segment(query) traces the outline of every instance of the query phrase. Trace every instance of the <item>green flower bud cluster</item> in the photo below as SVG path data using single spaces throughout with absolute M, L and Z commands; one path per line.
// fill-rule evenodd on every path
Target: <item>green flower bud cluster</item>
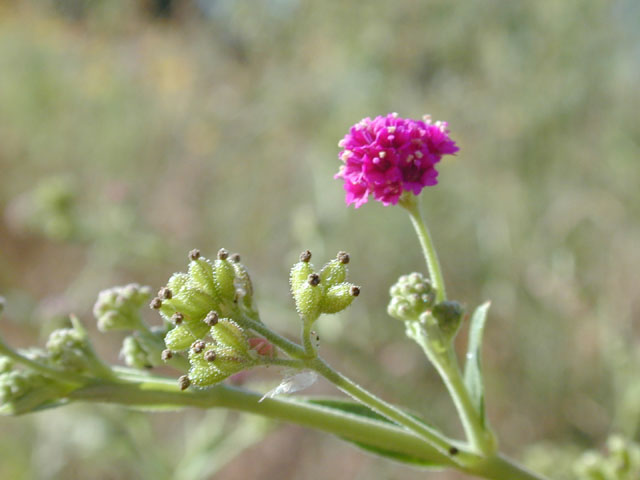
M 120 353 L 120 355 L 127 365 L 131 367 L 140 369 L 153 367 L 155 362 L 150 353 L 144 346 L 141 341 L 140 337 L 131 335 L 124 338 L 122 347 Z
M 259 361 L 259 355 L 256 351 L 251 349 L 248 337 L 243 329 L 230 319 L 220 318 L 210 329 L 211 341 L 197 340 L 191 344 L 189 351 L 189 361 L 191 365 L 188 376 L 190 382 L 198 386 L 207 386 L 221 381 L 234 374 L 257 365 Z
M 300 255 L 300 261 L 293 266 L 290 273 L 290 281 L 291 291 L 299 314 L 306 321 L 314 322 L 322 314 L 330 314 L 337 313 L 347 308 L 360 293 L 360 287 L 345 281 L 347 277 L 347 265 L 350 259 L 346 252 L 338 252 L 336 259 L 330 261 L 316 274 L 313 265 L 309 263 L 311 258 L 311 253 L 307 250 Z
M 98 328 L 104 332 L 114 330 L 136 330 L 140 325 L 141 319 L 139 311 L 142 306 L 148 301 L 151 296 L 151 288 L 133 283 L 125 286 L 118 286 L 101 291 L 93 308 L 93 314 L 97 321 Z
M 629 441 L 619 436 L 615 435 L 609 438 L 607 442 L 607 447 L 609 455 L 605 456 L 599 452 L 591 451 L 587 452 L 578 460 L 574 466 L 575 473 L 580 480 L 637 480 L 640 476 L 640 446 L 636 443 Z
M 65 387 L 46 377 L 35 372 L 24 370 L 12 370 L 0 374 L 0 414 L 9 414 L 13 415 L 27 413 L 39 407 L 57 400 L 65 394 Z
M 93 355 L 93 350 L 86 336 L 74 328 L 55 329 L 50 335 L 46 345 L 46 349 L 50 363 L 61 369 L 77 372 L 83 372 L 91 369 L 94 360 Z
M 399 320 L 406 321 L 417 321 L 422 313 L 429 311 L 433 308 L 436 297 L 436 292 L 429 280 L 424 277 L 421 273 L 415 272 L 408 275 L 401 276 L 395 284 L 390 289 L 391 300 L 387 309 L 389 315 Z
M 241 264 L 239 255 L 231 255 L 224 249 L 220 249 L 216 261 L 211 261 L 201 256 L 198 250 L 191 251 L 189 255 L 190 261 L 188 273 L 176 273 L 169 280 L 166 286 L 159 291 L 157 297 L 152 300 L 150 306 L 158 311 L 171 324 L 176 326 L 169 331 L 165 342 L 170 349 L 181 350 L 186 348 L 185 339 L 190 339 L 190 343 L 205 336 L 210 328 L 204 321 L 208 314 L 215 312 L 222 317 L 232 318 L 238 315 L 256 316 L 253 305 L 253 290 L 250 278 L 245 266 Z
M 260 349 L 251 347 L 247 333 L 233 319 L 249 318 L 259 322 L 253 302 L 253 287 L 247 270 L 237 254 L 231 255 L 224 249 L 220 249 L 214 262 L 201 256 L 198 250 L 191 251 L 188 272 L 174 274 L 151 302 L 151 308 L 157 309 L 171 327 L 163 338 L 167 349 L 162 352 L 162 359 L 167 362 L 178 352 L 188 350 L 189 373 L 179 379 L 179 384 L 183 389 L 191 385 L 206 386 L 219 382 L 232 375 L 259 363 L 260 357 L 267 349 L 261 344 Z

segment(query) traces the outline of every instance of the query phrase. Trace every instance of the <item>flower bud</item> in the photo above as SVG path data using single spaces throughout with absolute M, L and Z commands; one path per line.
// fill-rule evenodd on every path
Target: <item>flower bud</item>
M 51 333 L 47 342 L 46 348 L 50 362 L 59 368 L 77 372 L 89 371 L 94 363 L 93 352 L 86 335 L 75 328 L 64 328 L 55 330 Z
M 228 252 L 222 248 L 218 253 L 218 257 L 214 263 L 214 274 L 216 289 L 221 299 L 227 302 L 233 302 L 235 299 L 235 270 L 231 262 L 228 258 Z
M 208 333 L 209 329 L 206 323 L 202 322 L 191 326 L 185 325 L 181 325 L 172 329 L 166 334 L 164 339 L 166 347 L 174 351 L 181 351 L 187 349 L 196 339 L 203 338 Z
M 301 260 L 293 266 L 290 272 L 290 286 L 293 294 L 307 282 L 309 275 L 314 274 L 313 265 L 309 263 L 312 254 L 307 250 L 300 255 Z
M 133 283 L 125 286 L 119 286 L 104 290 L 99 293 L 98 298 L 93 308 L 93 314 L 97 321 L 98 327 L 101 331 L 135 329 L 139 326 L 141 321 L 139 311 L 142 307 L 149 299 L 151 295 L 151 291 L 150 287 L 142 287 L 137 284 Z
M 332 286 L 327 289 L 322 299 L 320 307 L 321 312 L 327 314 L 332 314 L 337 313 L 347 308 L 352 302 L 355 297 L 359 295 L 360 289 L 352 284 L 347 282 L 345 282 Z
M 399 320 L 406 321 L 416 321 L 422 313 L 431 309 L 435 301 L 435 291 L 428 280 L 420 273 L 415 272 L 409 275 L 403 275 L 398 280 L 390 289 L 391 299 L 387 309 L 389 315 Z
M 123 343 L 120 355 L 128 366 L 139 369 L 147 368 L 151 368 L 153 364 L 148 351 L 144 347 L 137 337 L 133 336 L 127 336 L 123 341 Z
M 323 288 L 319 286 L 319 279 L 318 275 L 312 273 L 302 285 L 293 292 L 296 308 L 300 316 L 309 321 L 314 321 L 320 313 L 320 305 L 323 295 Z
M 336 259 L 332 260 L 323 267 L 320 273 L 321 283 L 327 285 L 327 288 L 338 284 L 344 282 L 347 276 L 347 268 L 346 266 L 349 262 L 349 255 L 345 252 L 339 252 Z
M 433 317 L 437 320 L 439 328 L 446 337 L 453 338 L 460 327 L 464 312 L 464 309 L 460 303 L 456 301 L 444 301 L 435 305 L 432 310 Z
M 222 317 L 210 330 L 213 342 L 205 342 L 201 340 L 194 342 L 189 352 L 189 361 L 191 365 L 189 372 L 189 378 L 192 383 L 199 386 L 205 386 L 217 383 L 232 375 L 255 365 L 256 361 L 250 351 L 251 346 L 242 328 L 231 320 Z
M 26 413 L 44 405 L 58 400 L 67 393 L 68 386 L 58 384 L 57 382 L 37 373 L 30 371 L 26 371 L 12 370 L 12 371 L 0 374 L 0 414 L 9 414 L 14 415 Z

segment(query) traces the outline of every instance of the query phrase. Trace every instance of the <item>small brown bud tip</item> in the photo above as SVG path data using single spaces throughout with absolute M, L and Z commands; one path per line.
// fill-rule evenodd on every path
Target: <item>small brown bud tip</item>
M 301 253 L 299 258 L 301 262 L 303 262 L 308 263 L 310 260 L 312 256 L 311 252 L 308 250 L 306 250 Z
M 178 378 L 178 384 L 181 390 L 185 390 L 190 386 L 191 382 L 188 376 L 184 375 Z
M 337 255 L 337 259 L 343 264 L 348 264 L 350 260 L 350 257 L 348 253 L 343 251 L 340 251 Z
M 320 277 L 318 274 L 314 273 L 313 273 L 308 276 L 307 280 L 310 285 L 315 287 L 316 286 L 320 283 Z
M 452 456 L 457 455 L 459 452 L 458 448 L 457 448 L 453 446 L 449 448 L 449 454 Z
M 204 350 L 206 346 L 205 342 L 201 340 L 198 340 L 193 343 L 191 347 L 194 353 L 200 353 Z
M 217 256 L 217 258 L 220 260 L 225 260 L 229 257 L 229 253 L 226 249 L 222 248 L 218 251 Z
M 162 301 L 161 298 L 156 297 L 151 301 L 150 306 L 153 309 L 160 309 L 162 305 Z
M 237 253 L 233 253 L 235 254 L 230 255 L 229 260 L 235 263 L 239 263 L 241 260 L 241 258 L 239 254 Z
M 158 293 L 158 298 L 165 299 L 171 299 L 173 294 L 172 295 L 172 291 L 169 288 L 165 287 L 164 287 L 160 289 Z
M 208 350 L 204 355 L 205 360 L 209 362 L 213 362 L 216 358 L 216 354 L 215 351 L 211 350 Z
M 178 325 L 181 324 L 184 319 L 183 313 L 177 312 L 172 315 L 171 320 L 174 324 Z
M 210 311 L 204 319 L 204 321 L 207 325 L 211 327 L 215 326 L 218 323 L 219 317 L 216 311 Z
M 352 286 L 350 290 L 351 295 L 355 297 L 359 296 L 360 292 L 361 291 L 359 286 Z
M 198 260 L 201 256 L 201 254 L 199 250 L 198 249 L 194 249 L 189 252 L 189 259 L 193 261 Z
M 161 358 L 163 361 L 167 361 L 171 359 L 173 356 L 173 351 L 172 351 L 168 349 L 164 349 L 161 354 Z

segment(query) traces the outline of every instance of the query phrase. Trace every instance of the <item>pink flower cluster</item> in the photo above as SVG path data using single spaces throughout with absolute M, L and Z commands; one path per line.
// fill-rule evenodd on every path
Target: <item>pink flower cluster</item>
M 397 204 L 403 191 L 411 191 L 417 196 L 425 186 L 437 185 L 437 173 L 435 166 L 444 154 L 455 154 L 459 149 L 449 136 L 446 122 L 431 122 L 430 116 L 425 116 L 423 121 L 401 118 L 395 112 L 384 116 L 378 116 L 374 119 L 366 118 L 351 127 L 350 132 L 338 143 L 342 150 L 339 157 L 344 163 L 334 178 L 343 178 L 347 204 L 355 203 L 356 209 L 367 202 L 370 194 L 385 205 Z

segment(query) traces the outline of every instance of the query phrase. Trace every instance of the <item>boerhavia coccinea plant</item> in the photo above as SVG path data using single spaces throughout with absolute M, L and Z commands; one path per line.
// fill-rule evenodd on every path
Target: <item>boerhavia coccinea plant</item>
M 462 303 L 448 298 L 438 257 L 419 207 L 418 196 L 425 187 L 437 185 L 437 167 L 443 156 L 457 153 L 459 149 L 450 136 L 446 122 L 433 122 L 427 115 L 421 120 L 404 119 L 395 113 L 357 122 L 340 142 L 342 165 L 335 178 L 343 180 L 347 203 L 359 208 L 371 197 L 387 206 L 396 205 L 408 212 L 426 261 L 427 273 L 415 272 L 401 276 L 391 287 L 388 314 L 402 325 L 408 338 L 417 343 L 445 383 L 463 427 L 465 439 L 454 439 L 417 417 L 371 393 L 327 363 L 319 354 L 314 324 L 349 307 L 362 288 L 348 280 L 349 253 L 340 252 L 318 269 L 311 263 L 312 253 L 306 249 L 291 269 L 289 282 L 300 329 L 300 339 L 297 343 L 274 331 L 260 315 L 250 276 L 239 255 L 220 249 L 212 259 L 192 249 L 185 272 L 174 273 L 153 297 L 151 288 L 134 284 L 100 291 L 93 312 L 100 332 L 126 331 L 120 356 L 128 366 L 110 365 L 97 356 L 85 327 L 72 315 L 69 327 L 53 331 L 44 347 L 17 351 L 0 340 L 0 413 L 16 415 L 73 402 L 103 402 L 138 407 L 167 407 L 227 408 L 296 423 L 334 434 L 374 454 L 415 467 L 433 469 L 451 468 L 484 478 L 504 480 L 538 480 L 542 478 L 499 453 L 497 437 L 486 418 L 481 360 L 482 336 L 490 304 L 486 303 L 466 314 Z M 640 449 L 616 439 L 615 457 L 607 458 L 593 454 L 582 459 L 576 470 L 577 479 L 638 479 Z M 282 382 L 269 392 L 258 392 L 232 385 L 225 380 L 241 371 L 268 366 L 282 369 Z M 350 397 L 330 399 L 290 395 L 309 386 L 320 375 Z M 452 343 L 468 317 L 468 347 L 462 369 Z M 151 327 L 140 314 L 146 304 L 159 314 L 160 321 Z M 621 467 L 615 463 L 619 456 L 629 460 Z M 156 366 L 174 374 L 155 374 Z

